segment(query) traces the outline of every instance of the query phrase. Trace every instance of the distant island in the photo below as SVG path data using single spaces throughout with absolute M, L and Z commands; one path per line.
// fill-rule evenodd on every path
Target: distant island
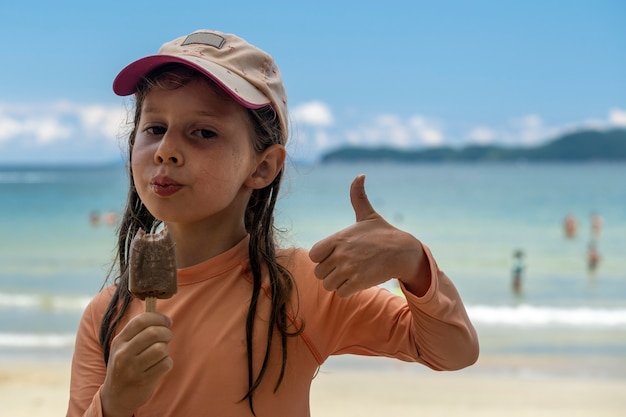
M 543 145 L 534 147 L 510 147 L 487 145 L 473 145 L 462 148 L 442 147 L 429 148 L 420 150 L 405 150 L 389 147 L 372 148 L 358 147 L 346 147 L 324 154 L 321 159 L 321 163 L 342 162 L 404 162 L 408 163 L 419 162 L 489 162 L 512 161 L 545 162 L 553 161 L 576 162 L 607 161 L 626 161 L 626 129 L 614 129 L 604 131 L 594 130 L 582 131 L 564 135 Z

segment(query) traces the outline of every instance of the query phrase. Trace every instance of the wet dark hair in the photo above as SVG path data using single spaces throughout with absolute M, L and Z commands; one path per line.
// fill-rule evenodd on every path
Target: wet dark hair
M 303 330 L 302 324 L 290 330 L 287 309 L 290 297 L 295 285 L 290 272 L 277 262 L 274 217 L 274 211 L 283 173 L 282 168 L 271 184 L 264 188 L 253 191 L 245 211 L 245 227 L 250 236 L 249 249 L 250 268 L 253 278 L 251 290 L 252 294 L 246 320 L 246 334 L 248 373 L 248 390 L 241 399 L 247 400 L 254 415 L 253 394 L 260 384 L 268 368 L 274 332 L 279 331 L 282 356 L 281 370 L 274 391 L 278 389 L 284 377 L 287 360 L 287 338 L 299 335 Z M 117 328 L 133 297 L 128 289 L 129 270 L 128 265 L 131 240 L 139 229 L 154 230 L 162 223 L 149 212 L 140 199 L 135 186 L 130 162 L 144 99 L 153 88 L 175 89 L 193 80 L 203 79 L 217 91 L 226 96 L 225 92 L 210 80 L 192 69 L 176 64 L 170 64 L 157 69 L 147 76 L 138 86 L 135 95 L 135 110 L 132 128 L 128 138 L 128 162 L 129 190 L 125 209 L 118 231 L 117 252 L 107 280 L 114 276 L 115 290 L 101 323 L 99 338 L 103 350 L 105 364 L 108 364 L 111 344 Z M 260 153 L 272 145 L 285 143 L 280 122 L 270 106 L 259 109 L 247 109 L 252 128 L 254 150 Z M 256 376 L 253 371 L 253 334 L 257 309 L 263 281 L 263 266 L 267 271 L 271 296 L 271 309 L 266 331 L 267 338 L 262 366 Z

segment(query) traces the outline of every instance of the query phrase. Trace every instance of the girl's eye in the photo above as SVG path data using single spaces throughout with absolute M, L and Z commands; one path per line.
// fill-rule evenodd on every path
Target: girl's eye
M 165 134 L 166 130 L 166 128 L 159 126 L 151 126 L 146 129 L 146 133 L 147 132 L 152 135 L 159 136 Z
M 216 136 L 216 134 L 214 131 L 206 129 L 199 129 L 195 131 L 194 130 L 193 134 L 199 137 L 204 139 L 208 139 L 212 138 Z

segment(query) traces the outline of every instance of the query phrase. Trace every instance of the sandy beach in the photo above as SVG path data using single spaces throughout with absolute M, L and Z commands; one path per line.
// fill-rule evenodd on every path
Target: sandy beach
M 365 370 L 345 369 L 322 369 L 314 382 L 311 397 L 312 415 L 325 417 L 346 416 L 372 417 L 387 416 L 403 417 L 414 416 L 444 417 L 459 416 L 531 416 L 536 417 L 551 416 L 601 416 L 605 417 L 622 416 L 626 407 L 626 377 L 594 375 L 588 376 L 559 374 L 545 375 L 538 371 L 543 366 L 555 367 L 573 365 L 569 360 L 559 360 L 523 358 L 484 358 L 468 370 L 456 372 L 434 372 L 422 367 L 417 368 L 401 364 L 395 369 L 386 368 Z M 69 364 L 61 361 L 31 361 L 0 361 L 0 397 L 2 401 L 2 415 L 10 417 L 33 416 L 65 416 L 69 383 Z M 599 365 L 611 365 L 599 358 Z

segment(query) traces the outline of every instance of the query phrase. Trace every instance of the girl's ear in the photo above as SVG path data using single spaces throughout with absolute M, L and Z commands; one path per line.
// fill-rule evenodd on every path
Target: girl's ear
M 268 148 L 259 156 L 256 168 L 246 180 L 246 185 L 253 189 L 261 189 L 271 184 L 280 171 L 283 167 L 286 156 L 286 152 L 284 146 L 279 144 L 274 144 Z

